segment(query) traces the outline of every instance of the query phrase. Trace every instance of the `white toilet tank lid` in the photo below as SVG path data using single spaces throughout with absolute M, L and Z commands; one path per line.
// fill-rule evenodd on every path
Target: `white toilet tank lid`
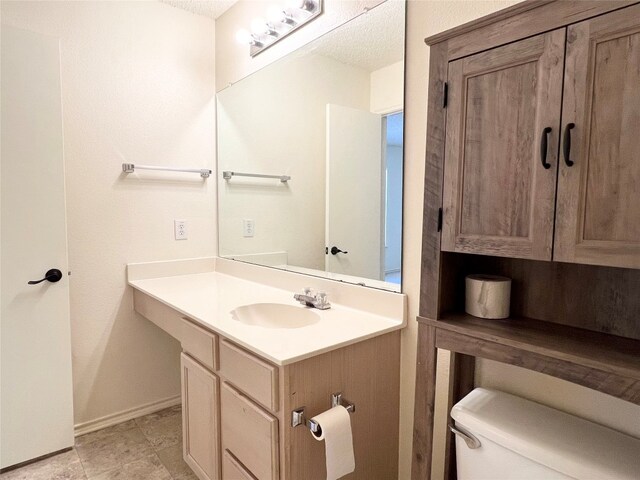
M 640 480 L 640 440 L 625 434 L 540 404 L 507 393 L 481 388 L 476 388 L 452 408 L 451 415 L 455 422 L 473 434 L 480 435 L 520 455 L 571 477 L 579 479 Z

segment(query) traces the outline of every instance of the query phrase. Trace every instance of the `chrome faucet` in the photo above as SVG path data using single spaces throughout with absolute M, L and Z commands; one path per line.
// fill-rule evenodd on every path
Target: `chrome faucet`
M 303 294 L 294 294 L 294 299 L 303 305 L 309 307 L 324 310 L 331 308 L 331 304 L 327 301 L 327 294 L 324 292 L 318 292 L 314 294 L 309 286 L 303 289 Z

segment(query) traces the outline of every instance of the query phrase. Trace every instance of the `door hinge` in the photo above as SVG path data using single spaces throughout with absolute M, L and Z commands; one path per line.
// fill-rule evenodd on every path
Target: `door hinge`
M 437 230 L 439 233 L 442 229 L 443 219 L 443 209 L 441 208 L 439 208 L 438 213 L 437 226 Z
M 446 82 L 444 82 L 443 87 L 443 108 L 445 108 L 447 107 L 448 99 L 448 83 Z

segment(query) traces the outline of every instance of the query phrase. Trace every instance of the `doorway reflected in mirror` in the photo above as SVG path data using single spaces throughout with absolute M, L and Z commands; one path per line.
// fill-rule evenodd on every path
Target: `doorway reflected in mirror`
M 388 0 L 328 33 L 219 92 L 217 98 L 219 254 L 228 258 L 395 291 L 401 291 L 404 74 L 404 46 L 405 2 Z M 225 171 L 247 173 L 255 176 L 222 176 Z

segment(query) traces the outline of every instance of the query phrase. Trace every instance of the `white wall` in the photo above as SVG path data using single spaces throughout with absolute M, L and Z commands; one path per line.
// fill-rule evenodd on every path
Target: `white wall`
M 403 109 L 404 93 L 404 61 L 400 61 L 371 72 L 371 91 L 370 110 L 374 113 L 385 114 L 397 112 Z
M 483 359 L 479 359 L 476 364 L 476 385 L 503 391 L 524 397 L 555 408 L 590 420 L 636 437 L 640 439 L 640 410 L 639 406 L 612 396 L 572 383 L 525 369 Z
M 157 2 L 79 2 L 1 1 L 2 23 L 58 37 L 61 43 L 61 76 L 66 174 L 71 307 L 75 421 L 78 425 L 179 394 L 179 345 L 159 329 L 133 312 L 131 290 L 125 285 L 125 264 L 135 262 L 211 255 L 216 254 L 215 215 L 215 181 L 202 181 L 197 175 L 150 173 L 120 174 L 122 162 L 213 168 L 215 120 L 214 105 L 214 22 Z M 186 219 L 189 223 L 189 240 L 173 241 L 173 218 Z
M 335 104 L 369 110 L 369 72 L 318 54 L 296 54 L 256 73 L 218 94 L 218 170 L 289 175 L 293 178 L 286 184 L 273 180 L 233 178 L 230 182 L 218 177 L 220 212 L 220 255 L 286 251 L 288 264 L 321 270 L 325 267 L 325 240 L 326 104 Z M 255 237 L 243 237 L 242 219 L 255 220 Z

